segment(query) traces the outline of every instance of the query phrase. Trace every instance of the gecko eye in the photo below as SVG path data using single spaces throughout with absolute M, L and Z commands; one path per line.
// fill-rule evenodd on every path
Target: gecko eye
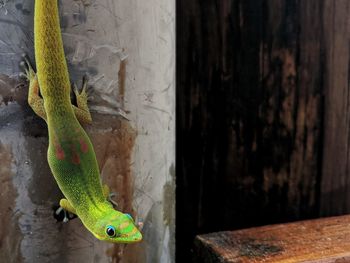
M 131 215 L 126 213 L 125 215 L 131 220 L 134 221 Z
M 116 232 L 114 227 L 112 226 L 107 226 L 106 230 L 106 234 L 110 237 L 114 237 L 116 236 Z

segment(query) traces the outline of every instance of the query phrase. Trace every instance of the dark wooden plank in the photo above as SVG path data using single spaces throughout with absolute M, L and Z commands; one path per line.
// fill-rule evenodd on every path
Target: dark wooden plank
M 196 239 L 196 248 L 197 262 L 213 263 L 216 262 L 229 262 L 233 263 L 258 262 L 273 263 L 282 262 L 286 263 L 303 262 L 312 262 L 333 263 L 350 262 L 350 216 L 337 217 L 314 220 L 304 221 L 294 223 L 274 225 L 248 229 L 244 230 L 220 232 L 198 236 Z

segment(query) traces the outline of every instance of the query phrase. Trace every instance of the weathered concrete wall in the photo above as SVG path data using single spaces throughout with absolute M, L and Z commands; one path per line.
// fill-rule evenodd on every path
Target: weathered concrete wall
M 15 0 L 0 0 L 0 181 L 0 259 L 9 262 L 174 262 L 174 148 L 175 134 L 174 129 L 175 113 L 174 78 L 175 49 L 174 22 L 175 2 L 171 0 L 155 0 L 151 1 L 135 0 L 100 0 L 60 1 L 61 22 L 66 53 L 72 80 L 80 84 L 82 75 L 88 73 L 93 92 L 90 105 L 93 111 L 94 124 L 86 128 L 95 146 L 103 180 L 109 184 L 114 192 L 118 192 L 117 200 L 121 210 L 131 212 L 144 222 L 144 241 L 139 244 L 123 246 L 113 245 L 98 241 L 75 219 L 64 225 L 53 218 L 53 207 L 62 196 L 49 170 L 46 160 L 47 134 L 45 123 L 34 115 L 26 102 L 27 88 L 25 81 L 18 79 L 20 56 L 24 51 L 33 59 L 33 1 Z

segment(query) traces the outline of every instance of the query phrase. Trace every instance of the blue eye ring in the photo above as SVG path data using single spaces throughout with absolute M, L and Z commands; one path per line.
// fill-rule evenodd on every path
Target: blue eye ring
M 134 221 L 131 215 L 127 213 L 125 214 L 130 220 Z
M 110 238 L 111 236 L 111 238 L 116 236 L 116 230 L 114 226 L 108 225 L 106 228 L 106 233 Z

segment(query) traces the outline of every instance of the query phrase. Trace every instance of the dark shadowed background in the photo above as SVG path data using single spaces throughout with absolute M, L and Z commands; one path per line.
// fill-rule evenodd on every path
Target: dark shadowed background
M 189 262 L 193 240 L 196 234 L 222 230 L 231 230 L 260 225 L 333 215 L 340 215 L 350 211 L 350 179 L 349 175 L 350 147 L 349 33 L 350 27 L 350 0 L 205 0 L 178 0 L 177 5 L 177 212 L 177 262 Z

